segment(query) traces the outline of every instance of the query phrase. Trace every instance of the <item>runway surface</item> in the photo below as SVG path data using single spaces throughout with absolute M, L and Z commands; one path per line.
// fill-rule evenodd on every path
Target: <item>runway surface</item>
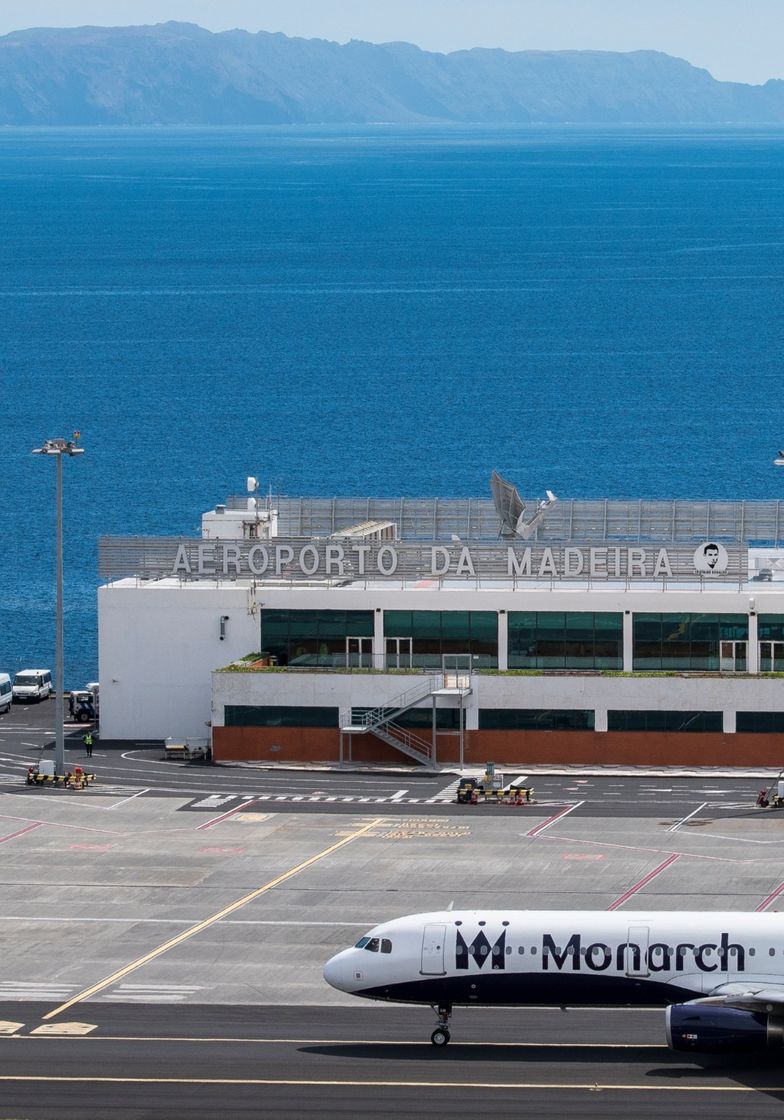
M 427 1042 L 432 1016 L 427 1009 L 372 1005 L 343 1008 L 132 1007 L 91 1005 L 85 1009 L 89 1034 L 71 1037 L 29 1033 L 39 1029 L 43 1005 L 0 1005 L 0 1015 L 26 1019 L 16 1036 L 0 1038 L 0 1114 L 39 1120 L 82 1120 L 86 1115 L 169 1120 L 198 1116 L 342 1117 L 407 1116 L 444 1120 L 488 1114 L 498 1117 L 571 1116 L 577 1118 L 682 1116 L 756 1120 L 780 1115 L 784 1096 L 784 1072 L 780 1058 L 732 1060 L 672 1054 L 663 1044 L 663 1011 L 573 1010 L 455 1011 L 453 1043 L 438 1051 Z

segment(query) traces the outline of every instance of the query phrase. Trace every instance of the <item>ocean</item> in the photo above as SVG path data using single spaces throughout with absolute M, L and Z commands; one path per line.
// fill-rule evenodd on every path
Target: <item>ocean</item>
M 562 498 L 778 498 L 784 481 L 771 462 L 784 440 L 781 399 L 784 322 L 784 130 L 758 128 L 379 128 L 0 130 L 0 364 L 4 421 L 0 457 L 5 523 L 0 602 L 0 671 L 53 663 L 55 467 L 30 452 L 45 439 L 80 431 L 85 455 L 64 463 L 66 687 L 78 687 L 97 674 L 95 598 L 99 534 L 195 533 L 202 513 L 257 474 L 263 491 L 293 495 L 483 496 L 494 467 L 530 496 L 552 489 Z

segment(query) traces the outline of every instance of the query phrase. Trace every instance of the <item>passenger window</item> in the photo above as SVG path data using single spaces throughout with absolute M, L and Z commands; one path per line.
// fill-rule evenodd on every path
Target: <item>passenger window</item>
M 381 952 L 383 953 L 390 954 L 392 951 L 392 943 L 390 939 L 384 938 L 381 941 Z
M 367 944 L 365 947 L 366 951 L 375 952 L 379 952 L 379 938 L 375 937 L 369 939 Z

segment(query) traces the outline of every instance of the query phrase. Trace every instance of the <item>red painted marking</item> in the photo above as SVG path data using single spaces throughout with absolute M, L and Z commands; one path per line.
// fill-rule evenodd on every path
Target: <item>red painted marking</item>
M 524 834 L 528 837 L 535 837 L 548 828 L 560 819 L 575 809 L 578 805 L 574 804 L 566 807 L 551 816 Z
M 603 860 L 605 857 L 601 854 L 587 854 L 565 853 L 561 856 L 563 860 L 572 861 L 596 861 Z
M 255 803 L 253 800 L 248 800 L 240 805 L 208 821 L 197 827 L 196 831 L 206 830 L 219 823 L 225 820 L 239 812 L 245 811 L 247 808 Z
M 676 853 L 671 855 L 664 861 L 631 887 L 607 908 L 611 911 L 617 909 L 626 901 L 635 894 L 642 889 L 656 877 L 680 858 L 680 853 Z
M 42 826 L 44 822 L 36 822 L 25 827 L 11 834 L 1 837 L 0 838 L 0 843 L 8 841 L 20 836 Z
M 200 852 L 206 854 L 241 854 L 246 851 L 246 847 L 229 847 L 208 846 L 200 848 Z
M 766 910 L 770 904 L 778 898 L 784 891 L 784 883 L 782 883 L 772 892 L 755 908 L 755 912 L 761 912 Z

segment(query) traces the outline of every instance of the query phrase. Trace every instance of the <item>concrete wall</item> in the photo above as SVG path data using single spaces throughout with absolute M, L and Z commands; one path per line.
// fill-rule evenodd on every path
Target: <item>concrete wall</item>
M 588 674 L 486 675 L 479 673 L 472 677 L 472 693 L 464 699 L 466 727 L 470 730 L 478 729 L 478 708 L 520 708 L 614 710 L 638 710 L 723 711 L 729 716 L 733 731 L 736 711 L 784 711 L 784 679 L 766 677 L 698 676 L 654 676 L 608 677 Z M 281 672 L 217 673 L 213 675 L 213 725 L 222 726 L 224 705 L 370 707 L 385 704 L 403 692 L 423 682 L 422 674 L 338 673 L 298 670 Z M 438 707 L 457 706 L 457 699 L 438 698 Z M 431 708 L 429 698 L 418 706 Z
M 209 737 L 211 716 L 210 671 L 259 648 L 259 618 L 249 614 L 247 588 L 229 584 L 203 591 L 196 584 L 186 589 L 150 583 L 141 585 L 101 587 L 98 594 L 99 632 L 99 678 L 101 685 L 101 737 L 108 739 L 160 739 L 168 737 Z M 225 639 L 220 641 L 220 617 L 228 616 Z
M 630 589 L 608 586 L 478 590 L 468 581 L 463 589 L 442 589 L 437 581 L 403 591 L 399 585 L 343 587 L 233 584 L 204 581 L 179 585 L 176 580 L 143 583 L 127 579 L 99 589 L 99 669 L 101 685 L 101 733 L 105 738 L 124 739 L 206 736 L 212 715 L 221 724 L 223 703 L 377 705 L 421 678 L 327 674 L 259 674 L 257 686 L 244 677 L 250 700 L 218 698 L 214 714 L 210 706 L 210 672 L 260 647 L 259 610 L 263 607 L 281 609 L 372 609 L 376 612 L 391 609 L 446 610 L 561 610 L 749 613 L 753 606 L 757 613 L 784 613 L 784 596 L 770 584 L 755 585 L 753 596 L 741 591 L 725 589 Z M 784 710 L 784 683 L 766 680 L 715 678 L 601 678 L 566 674 L 558 677 L 479 677 L 478 693 L 469 700 L 465 726 L 477 729 L 477 706 L 551 707 L 723 709 L 726 713 L 725 731 L 732 731 L 735 710 Z M 225 641 L 219 641 L 220 615 L 229 615 Z

